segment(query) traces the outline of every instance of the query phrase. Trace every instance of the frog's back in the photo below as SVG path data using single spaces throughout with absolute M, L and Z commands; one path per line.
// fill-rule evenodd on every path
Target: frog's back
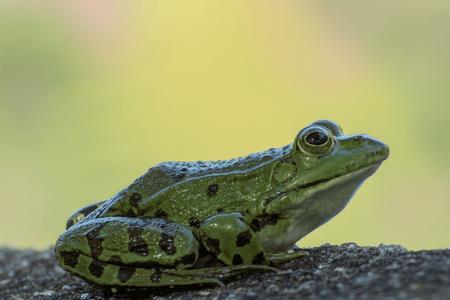
M 248 171 L 261 165 L 280 158 L 286 155 L 290 152 L 291 144 L 280 148 L 272 148 L 268 150 L 251 154 L 247 156 L 226 160 L 209 161 L 179 162 L 171 161 L 161 163 L 151 168 L 126 189 L 120 193 L 126 192 L 130 198 L 137 194 L 143 197 L 148 197 L 174 185 L 182 182 L 205 176 L 225 174 L 233 172 L 243 172 Z

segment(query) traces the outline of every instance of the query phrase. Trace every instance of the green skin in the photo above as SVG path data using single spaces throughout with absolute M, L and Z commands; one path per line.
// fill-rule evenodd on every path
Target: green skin
M 76 212 L 68 219 L 66 231 L 59 237 L 55 247 L 56 255 L 61 266 L 68 271 L 96 284 L 112 287 L 128 287 L 133 288 L 198 284 L 207 283 L 220 285 L 223 280 L 248 272 L 262 270 L 277 270 L 271 267 L 306 254 L 295 248 L 295 243 L 316 228 L 329 220 L 342 210 L 365 179 L 372 175 L 388 156 L 389 150 L 385 144 L 367 135 L 344 135 L 338 124 L 325 120 L 320 120 L 301 130 L 292 144 L 277 149 L 273 149 L 226 161 L 192 162 L 164 162 L 150 169 L 127 188 L 108 200 L 91 205 Z

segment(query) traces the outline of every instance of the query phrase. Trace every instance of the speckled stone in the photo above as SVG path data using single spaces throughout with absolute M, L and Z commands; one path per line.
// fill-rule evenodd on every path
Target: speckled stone
M 338 246 L 328 245 L 305 250 L 310 251 L 310 255 L 282 265 L 280 273 L 255 273 L 228 282 L 224 288 L 194 287 L 179 289 L 160 289 L 132 295 L 134 299 L 433 299 L 450 299 L 450 249 L 422 251 L 408 251 L 403 247 L 395 245 L 381 245 L 377 247 L 360 247 L 352 242 Z M 0 248 L 0 299 L 126 299 L 128 294 L 115 295 L 88 284 L 76 277 L 64 272 L 58 267 L 51 249 L 47 251 L 20 250 L 8 248 Z

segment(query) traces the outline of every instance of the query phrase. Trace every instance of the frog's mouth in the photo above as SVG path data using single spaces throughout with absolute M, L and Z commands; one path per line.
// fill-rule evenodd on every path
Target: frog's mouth
M 339 174 L 333 176 L 328 178 L 321 179 L 303 184 L 296 187 L 295 189 L 307 189 L 311 187 L 316 187 L 323 183 L 338 181 L 340 177 L 342 179 L 348 177 L 356 177 L 361 173 L 365 173 L 369 170 L 374 170 L 368 174 L 367 173 L 367 177 L 371 176 L 379 167 L 381 165 L 381 161 L 376 163 L 372 164 L 362 168 L 356 170 L 349 173 Z M 285 191 L 288 192 L 290 191 Z

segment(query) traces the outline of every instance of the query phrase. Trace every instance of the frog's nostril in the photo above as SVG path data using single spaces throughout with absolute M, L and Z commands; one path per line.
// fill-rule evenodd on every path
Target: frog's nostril
M 357 142 L 361 142 L 363 140 L 363 136 L 361 135 L 357 135 L 353 137 L 353 140 Z

